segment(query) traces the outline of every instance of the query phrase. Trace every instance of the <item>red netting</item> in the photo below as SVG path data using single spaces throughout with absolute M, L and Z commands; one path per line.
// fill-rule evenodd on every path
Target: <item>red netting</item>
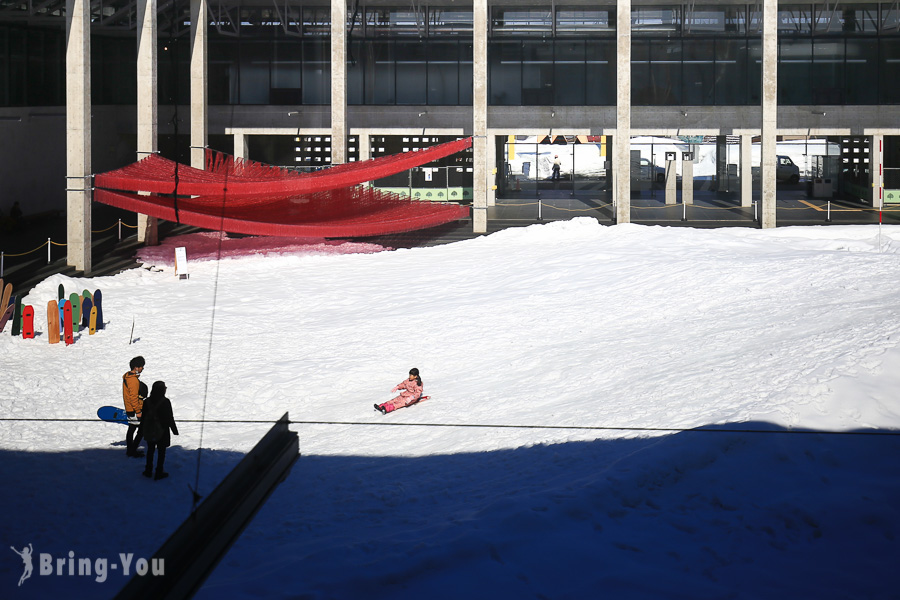
M 111 189 L 170 194 L 198 195 L 224 193 L 235 194 L 242 196 L 287 193 L 298 195 L 349 187 L 395 174 L 453 154 L 471 147 L 472 138 L 464 138 L 418 151 L 386 156 L 366 161 L 348 163 L 309 173 L 301 173 L 265 164 L 207 151 L 207 170 L 200 170 L 184 165 L 177 165 L 177 193 L 176 188 L 176 163 L 154 154 L 128 166 L 95 176 L 95 186 Z
M 286 195 L 258 197 L 259 203 L 237 206 L 224 202 L 222 197 L 179 198 L 177 217 L 173 196 L 144 195 L 96 189 L 93 198 L 102 203 L 163 219 L 218 231 L 258 235 L 322 237 L 365 237 L 410 231 L 432 227 L 468 217 L 470 208 L 458 204 L 409 201 L 373 188 L 358 186 L 299 197 Z
M 177 202 L 173 192 L 176 188 L 176 163 L 154 155 L 118 170 L 95 176 L 94 199 L 105 204 L 163 219 L 214 230 L 257 235 L 325 237 L 364 237 L 424 229 L 468 217 L 469 207 L 449 203 L 408 200 L 378 189 L 350 184 L 384 177 L 462 150 L 471 145 L 471 137 L 419 151 L 338 166 L 313 173 L 301 174 L 269 165 L 207 152 L 208 172 L 181 165 L 177 166 Z

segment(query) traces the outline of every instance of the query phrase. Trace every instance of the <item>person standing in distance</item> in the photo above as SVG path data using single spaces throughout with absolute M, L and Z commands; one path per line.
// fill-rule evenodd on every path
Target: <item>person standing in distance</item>
M 167 389 L 164 381 L 155 381 L 150 394 L 144 404 L 144 413 L 142 426 L 147 444 L 147 451 L 146 466 L 143 475 L 148 478 L 152 476 L 155 480 L 159 480 L 169 476 L 164 470 L 166 449 L 171 443 L 170 431 L 176 435 L 180 435 L 173 417 L 171 402 L 165 395 Z M 154 451 L 158 452 L 158 458 L 155 475 L 153 476 L 153 467 Z
M 126 455 L 130 457 L 143 457 L 144 453 L 138 449 L 143 436 L 140 424 L 143 402 L 147 394 L 147 386 L 138 379 L 145 366 L 145 359 L 141 356 L 135 356 L 129 363 L 130 370 L 123 375 L 123 398 L 126 415 L 129 421 L 126 436 Z

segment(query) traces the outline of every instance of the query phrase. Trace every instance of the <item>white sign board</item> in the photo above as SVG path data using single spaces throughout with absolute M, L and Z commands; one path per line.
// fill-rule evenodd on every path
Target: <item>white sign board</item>
M 175 250 L 175 274 L 183 279 L 189 277 L 188 265 L 186 255 L 186 247 L 177 247 Z

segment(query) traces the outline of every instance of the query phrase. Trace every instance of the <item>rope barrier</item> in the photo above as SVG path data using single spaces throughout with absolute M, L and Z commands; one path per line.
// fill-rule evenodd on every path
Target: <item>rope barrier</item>
M 44 248 L 49 244 L 56 246 L 63 247 L 69 245 L 66 243 L 60 243 L 48 240 L 36 248 L 30 251 L 16 254 L 4 252 L 4 257 L 22 257 L 39 251 Z M 101 230 L 92 230 L 92 233 L 103 233 L 116 227 L 120 224 L 117 222 L 109 227 Z M 129 227 L 137 230 L 137 225 L 132 226 L 125 223 L 121 223 L 122 226 Z
M 48 242 L 43 242 L 40 246 L 33 250 L 28 252 L 18 254 L 14 254 L 4 253 L 4 256 L 9 257 L 16 257 L 25 256 L 40 250 L 46 246 Z
M 450 423 L 412 423 L 377 421 L 368 422 L 347 421 L 289 420 L 288 425 L 368 426 L 385 427 L 473 428 L 486 429 L 531 429 L 554 430 L 611 431 L 677 433 L 689 432 L 708 433 L 775 434 L 865 436 L 900 437 L 900 430 L 875 430 L 853 431 L 798 429 L 757 429 L 733 427 L 712 428 L 615 426 L 516 424 Z M 179 419 L 177 423 L 224 424 L 261 424 L 272 425 L 280 421 L 267 419 L 254 420 L 202 419 Z M 100 424 L 105 422 L 98 419 L 74 418 L 12 418 L 0 417 L 0 422 L 87 422 Z

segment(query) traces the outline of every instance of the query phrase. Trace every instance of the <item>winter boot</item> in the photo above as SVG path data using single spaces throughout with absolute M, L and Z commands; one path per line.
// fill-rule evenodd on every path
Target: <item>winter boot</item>
M 380 405 L 376 404 L 374 406 L 375 410 L 379 411 L 382 415 L 386 414 L 386 411 L 384 407 Z
M 159 471 L 157 471 L 155 475 L 154 480 L 160 480 L 165 478 L 169 476 L 169 474 L 165 472 Z
M 153 475 L 152 470 L 144 470 L 142 473 L 142 475 L 148 478 L 151 478 Z

